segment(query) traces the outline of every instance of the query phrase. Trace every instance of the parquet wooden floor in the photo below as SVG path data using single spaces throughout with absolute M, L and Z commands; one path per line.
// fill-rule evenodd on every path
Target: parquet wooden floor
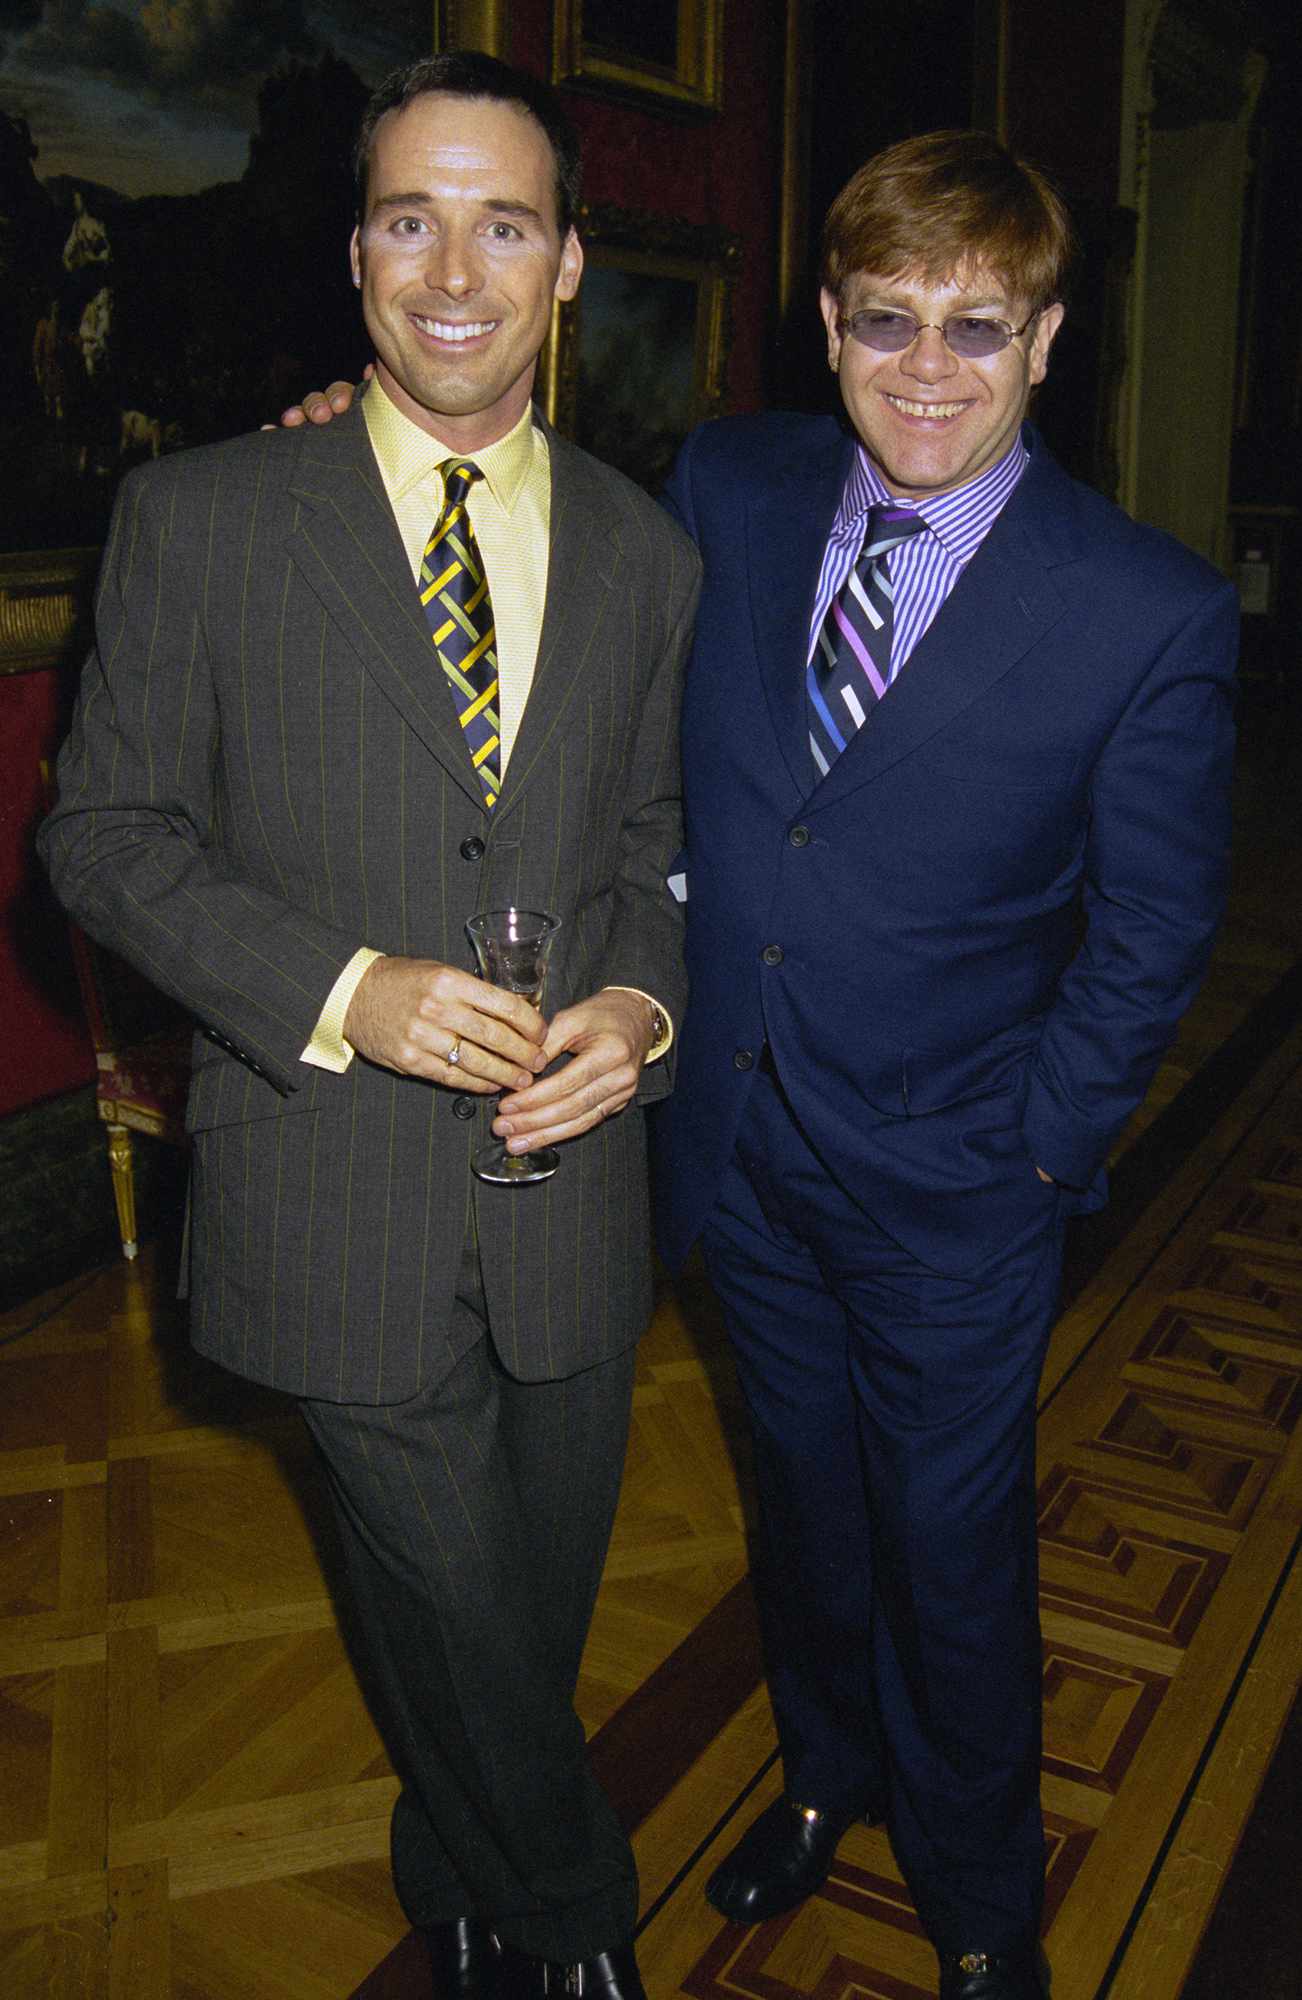
M 386 1851 L 394 1778 L 357 1688 L 330 1592 L 334 1560 L 320 1480 L 292 1410 L 190 1356 L 164 1250 L 152 1249 L 0 1319 L 0 1995 L 15 2000 L 399 2000 L 422 1993 L 419 1958 L 389 1886 Z M 1302 1520 L 1302 1030 L 1271 1033 L 1264 1061 L 1240 1068 L 1192 1139 L 1171 1121 L 1238 1037 L 1293 1008 L 1302 948 L 1302 842 L 1280 844 L 1260 818 L 1241 848 L 1239 885 L 1212 976 L 1122 1151 L 1122 1166 L 1165 1142 L 1161 1176 L 1078 1267 L 1045 1372 L 1040 1432 L 1051 1950 L 1057 2000 L 1175 2000 L 1293 1695 L 1302 1611 L 1296 1559 Z M 600 1772 L 634 1832 L 643 1879 L 642 1966 L 652 2000 L 925 2000 L 935 1970 L 881 1831 L 853 1830 L 824 1892 L 795 1914 L 747 1932 L 714 1917 L 700 1891 L 710 1867 L 779 1786 L 746 1575 L 746 1468 L 737 1401 L 709 1288 L 698 1278 L 664 1294 L 642 1352 L 622 1506 L 578 1695 Z

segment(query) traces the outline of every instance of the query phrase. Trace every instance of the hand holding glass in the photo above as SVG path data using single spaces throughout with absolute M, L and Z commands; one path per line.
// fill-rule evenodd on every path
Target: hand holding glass
M 509 908 L 475 914 L 465 926 L 477 956 L 481 976 L 497 987 L 520 995 L 536 1008 L 540 1007 L 549 953 L 562 919 L 543 911 Z M 481 1180 L 506 1186 L 546 1180 L 556 1171 L 560 1160 L 554 1148 L 544 1148 L 517 1156 L 507 1153 L 504 1141 L 495 1140 L 472 1156 L 472 1171 Z

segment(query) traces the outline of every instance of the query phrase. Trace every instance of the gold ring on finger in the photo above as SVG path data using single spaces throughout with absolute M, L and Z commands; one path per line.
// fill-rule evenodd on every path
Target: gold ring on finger
M 444 1059 L 450 1067 L 456 1067 L 460 1064 L 461 1037 L 456 1037 Z

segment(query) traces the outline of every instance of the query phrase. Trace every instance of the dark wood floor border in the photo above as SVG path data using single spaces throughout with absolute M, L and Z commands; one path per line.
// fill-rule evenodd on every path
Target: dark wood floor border
M 740 1580 L 594 1735 L 589 1750 L 595 1774 L 615 1806 L 627 1831 L 632 1834 L 695 1764 L 761 1682 L 762 1668 L 757 1614 L 749 1576 Z
M 1242 1691 L 1291 1575 L 1302 1556 L 1302 1537 L 1297 1536 L 1212 1727 L 1135 1900 L 1130 1919 L 1121 1932 L 1095 2000 L 1109 2000 L 1118 1974 L 1123 1971 L 1126 1955 L 1204 1775 Z M 1255 1826 L 1254 1843 L 1247 1857 L 1242 1856 L 1243 1839 L 1236 1860 L 1245 1860 L 1235 1888 L 1240 1903 L 1255 1895 L 1259 1904 L 1263 1883 L 1249 1872 L 1253 1858 L 1271 1863 L 1290 1852 L 1302 1859 L 1302 1839 L 1296 1815 L 1296 1789 L 1281 1824 L 1274 1819 L 1274 1808 L 1290 1778 L 1296 1779 L 1299 1738 L 1285 1727 L 1243 1836 Z M 1240 1982 L 1219 1987 L 1219 1992 L 1252 1994 L 1255 2000 L 1266 2000 L 1267 1991 L 1239 1965 Z M 1302 1883 L 1302 1867 L 1280 1876 L 1271 1870 L 1266 1877 L 1276 1898 L 1282 1882 Z M 1279 1899 L 1292 1904 L 1292 1935 L 1302 1934 L 1297 1895 Z M 1292 1961 L 1293 1985 L 1279 1990 L 1283 2000 L 1296 2000 L 1297 1958 Z M 1276 1909 L 1275 1918 L 1283 1917 L 1287 1936 L 1287 1913 Z M 1292 1754 L 1279 1760 L 1280 1749 Z
M 430 1967 L 423 1940 L 415 1932 L 409 1932 L 355 1991 L 350 2000 L 430 2000 L 432 1988 Z
M 1181 1995 L 1181 2000 L 1220 2000 L 1237 1992 L 1251 1994 L 1254 2000 L 1296 2000 L 1302 1956 L 1302 1899 L 1296 1888 L 1302 1881 L 1302 1818 L 1297 1807 L 1302 1795 L 1302 1702 L 1295 1703 Z

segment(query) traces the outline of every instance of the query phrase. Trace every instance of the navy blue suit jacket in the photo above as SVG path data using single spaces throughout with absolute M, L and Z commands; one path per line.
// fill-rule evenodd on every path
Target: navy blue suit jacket
M 1053 1200 L 1092 1206 L 1102 1198 L 1103 1164 L 1202 976 L 1225 888 L 1237 608 L 1232 588 L 1201 559 L 1066 476 L 1028 426 L 1031 466 L 899 678 L 821 782 L 807 744 L 803 672 L 816 579 L 854 444 L 836 420 L 772 414 L 717 422 L 693 434 L 680 454 L 666 502 L 701 550 L 706 570 L 683 713 L 689 999 L 674 1093 L 656 1133 L 662 1249 L 673 1266 L 685 1257 L 715 1198 L 765 1040 L 799 1120 L 831 1174 L 898 1239 L 938 1271 L 974 1271 Z M 1069 1189 L 1058 1195 L 1036 1177 L 1036 1163 Z

